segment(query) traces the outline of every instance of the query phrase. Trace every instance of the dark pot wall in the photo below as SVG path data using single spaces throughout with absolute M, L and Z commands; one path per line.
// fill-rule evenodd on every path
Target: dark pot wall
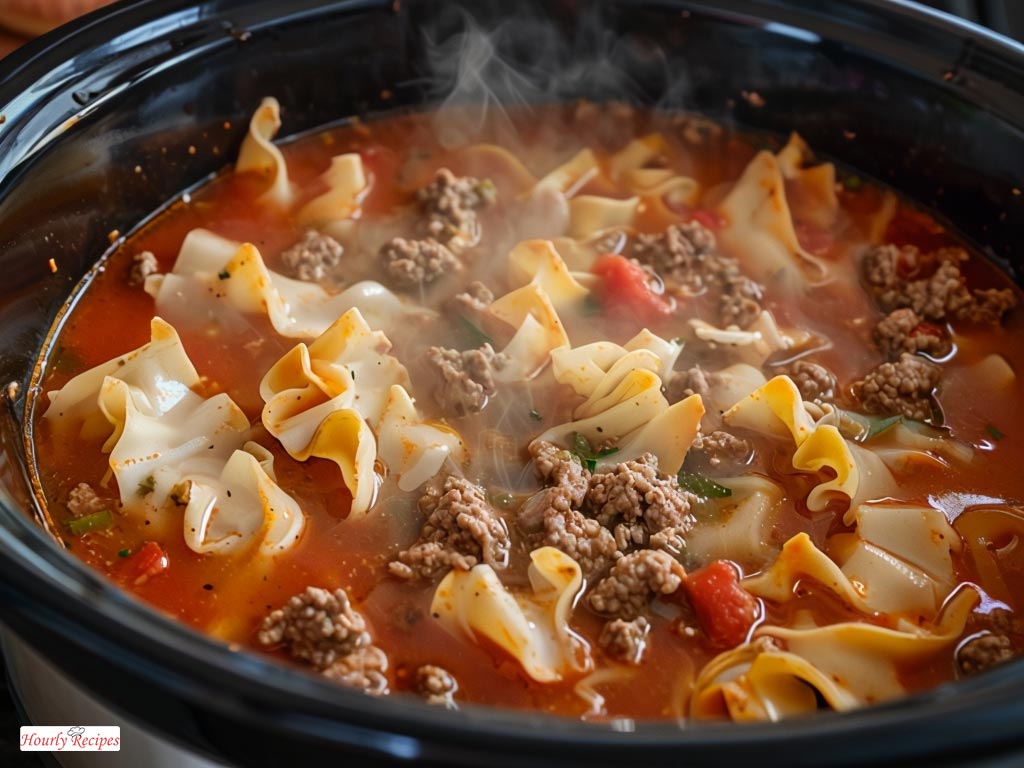
M 783 133 L 796 128 L 818 149 L 934 206 L 995 256 L 1021 264 L 1016 247 L 1024 238 L 1024 163 L 1024 49 L 971 29 L 878 1 L 587 2 L 567 0 L 538 4 L 395 2 L 221 2 L 195 4 L 176 1 L 117 6 L 30 45 L 5 61 L 0 93 L 0 374 L 22 388 L 0 415 L 0 618 L 72 676 L 131 715 L 206 751 L 254 765 L 285 764 L 300 751 L 313 762 L 344 754 L 390 762 L 422 757 L 440 764 L 606 764 L 627 762 L 704 764 L 813 765 L 905 764 L 962 765 L 983 753 L 996 762 L 1024 747 L 1018 727 L 1024 708 L 1016 693 L 1024 675 L 1020 662 L 953 688 L 865 712 L 768 727 L 639 726 L 631 734 L 549 718 L 472 709 L 452 715 L 403 700 L 371 700 L 211 643 L 143 608 L 61 553 L 29 522 L 30 498 L 23 481 L 21 428 L 32 363 L 58 309 L 93 261 L 108 248 L 110 231 L 125 232 L 170 197 L 220 168 L 234 156 L 249 114 L 263 95 L 274 94 L 284 105 L 286 134 L 350 115 L 435 102 L 449 94 L 452 57 L 443 42 L 471 14 L 530 85 L 514 94 L 528 99 L 615 98 L 702 111 L 713 117 Z M 757 90 L 766 104 L 754 108 L 740 93 Z M 511 16 L 526 24 L 516 29 L 503 23 Z

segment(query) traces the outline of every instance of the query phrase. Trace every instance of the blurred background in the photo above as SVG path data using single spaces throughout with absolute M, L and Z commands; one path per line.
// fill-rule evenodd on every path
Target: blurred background
M 112 0 L 0 0 L 0 58 L 33 37 L 44 33 L 76 17 L 112 2 Z M 1024 0 L 923 0 L 922 4 L 959 16 L 1019 40 L 1024 40 Z

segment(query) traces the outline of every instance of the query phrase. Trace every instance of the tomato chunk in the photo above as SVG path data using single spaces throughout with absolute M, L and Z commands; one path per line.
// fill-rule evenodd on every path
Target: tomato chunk
M 148 541 L 133 554 L 128 557 L 120 570 L 120 574 L 123 579 L 136 585 L 144 584 L 148 579 L 161 573 L 169 567 L 169 559 L 167 554 L 161 546 L 155 541 Z
M 598 293 L 603 306 L 612 312 L 625 310 L 644 322 L 648 322 L 671 315 L 675 308 L 674 301 L 669 297 L 654 291 L 650 284 L 650 274 L 640 266 L 618 254 L 606 254 L 597 258 L 591 271 L 602 280 Z
M 744 642 L 751 627 L 758 617 L 759 610 L 757 600 L 739 585 L 739 576 L 735 567 L 727 561 L 719 560 L 687 576 L 685 583 L 686 593 L 708 637 L 715 646 L 728 648 L 737 646 Z

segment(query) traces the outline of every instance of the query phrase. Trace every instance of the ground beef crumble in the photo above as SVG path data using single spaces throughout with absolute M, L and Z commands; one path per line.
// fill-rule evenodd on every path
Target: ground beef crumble
M 1017 303 L 1010 289 L 989 289 L 972 292 L 968 290 L 960 265 L 969 258 L 966 251 L 959 247 L 941 248 L 923 255 L 915 246 L 898 246 L 887 244 L 870 248 L 864 257 L 864 272 L 868 284 L 882 308 L 888 311 L 900 308 L 909 308 L 926 320 L 941 320 L 948 317 L 975 322 L 997 323 L 1005 312 Z
M 496 189 L 490 181 L 467 177 L 457 177 L 446 167 L 437 172 L 433 181 L 417 192 L 417 198 L 426 216 L 423 226 L 426 237 L 446 244 L 451 250 L 457 253 L 463 248 L 474 244 L 479 238 L 479 227 L 477 212 L 493 204 L 496 199 Z
M 984 671 L 1011 659 L 1014 655 L 1011 641 L 1006 635 L 994 633 L 984 633 L 967 641 L 957 652 L 957 664 L 962 674 L 971 675 Z
M 699 431 L 691 446 L 690 450 L 704 455 L 709 466 L 716 468 L 725 466 L 738 467 L 748 463 L 753 453 L 754 449 L 750 441 L 722 430 L 717 430 L 707 433 Z
M 378 696 L 388 694 L 388 658 L 384 651 L 375 645 L 366 645 L 356 649 L 351 653 L 339 659 L 322 671 L 322 675 L 330 680 L 362 691 L 371 695 Z
M 331 591 L 310 586 L 303 592 L 290 598 L 284 606 L 271 612 L 264 620 L 258 633 L 258 641 L 265 646 L 283 646 L 293 658 L 306 662 L 320 670 L 326 669 L 340 659 L 371 643 L 365 620 L 352 606 L 344 589 Z
M 579 510 L 589 488 L 590 474 L 570 452 L 549 442 L 537 440 L 529 446 L 537 472 L 543 481 L 551 486 L 536 493 L 520 508 L 517 519 L 518 527 L 526 533 L 532 546 L 553 546 L 570 556 L 579 564 L 585 576 L 602 571 L 618 556 L 618 546 L 610 531 Z
M 691 293 L 699 293 L 716 280 L 721 264 L 713 254 L 716 244 L 714 233 L 697 221 L 683 224 L 671 225 L 662 233 L 638 235 L 628 254 L 642 265 L 649 266 L 668 283 Z
M 435 397 L 442 410 L 448 415 L 463 416 L 481 411 L 497 390 L 494 375 L 495 370 L 500 370 L 507 362 L 507 356 L 495 352 L 488 342 L 479 348 L 462 351 L 436 346 L 429 347 L 426 351 L 426 359 L 431 369 L 437 373 L 438 383 L 434 390 Z
M 690 510 L 697 498 L 683 490 L 674 476 L 659 476 L 657 456 L 645 453 L 636 459 L 617 464 L 609 472 L 593 473 L 587 498 L 597 522 L 613 530 L 620 550 L 632 545 L 648 546 L 679 551 L 685 546 L 684 538 L 695 522 Z
M 941 372 L 937 366 L 920 357 L 904 352 L 896 362 L 885 362 L 867 374 L 865 378 L 853 384 L 852 391 L 869 413 L 901 415 L 912 420 L 927 420 L 933 416 L 933 393 L 938 384 Z
M 411 548 L 400 552 L 397 559 L 389 564 L 390 574 L 405 579 L 432 579 L 452 569 L 469 570 L 480 561 L 498 569 L 503 568 L 507 562 L 511 542 L 505 522 L 488 502 L 483 488 L 463 478 L 449 475 L 441 489 L 429 489 L 420 499 L 420 508 L 428 517 L 422 528 L 419 539 Z
M 128 279 L 129 285 L 134 286 L 140 286 L 144 284 L 147 277 L 157 273 L 159 269 L 158 260 L 153 252 L 146 250 L 138 253 L 134 254 L 129 272 Z
M 600 615 L 619 618 L 629 621 L 638 617 L 645 611 L 652 596 L 672 594 L 679 589 L 685 576 L 685 571 L 680 563 L 664 550 L 642 549 L 625 556 L 615 563 L 608 575 L 598 583 L 587 596 L 587 601 L 591 609 Z
M 472 316 L 486 311 L 494 300 L 494 294 L 485 284 L 479 281 L 473 281 L 467 286 L 466 290 L 455 295 L 451 301 L 451 307 L 458 314 Z
M 943 358 L 952 351 L 952 342 L 945 328 L 923 320 L 912 308 L 900 308 L 889 313 L 875 328 L 872 337 L 879 350 L 888 358 L 895 359 L 902 353 L 924 353 L 936 358 Z
M 763 287 L 759 284 L 745 275 L 737 274 L 723 278 L 719 300 L 719 313 L 722 327 L 726 327 L 734 325 L 745 329 L 754 322 L 760 315 L 762 311 L 760 302 L 763 296 Z
M 709 400 L 716 374 L 710 373 L 699 367 L 693 367 L 687 370 L 675 372 L 666 385 L 666 396 L 670 403 L 675 403 L 695 394 L 699 395 L 706 404 Z
M 447 273 L 461 271 L 462 264 L 452 251 L 445 245 L 434 240 L 414 240 L 397 237 L 384 244 L 380 249 L 379 258 L 390 281 L 398 288 L 409 289 L 420 287 L 431 283 Z
M 650 629 L 650 625 L 647 619 L 641 615 L 630 621 L 617 618 L 606 622 L 599 637 L 599 645 L 609 656 L 617 661 L 635 665 L 640 664 L 647 646 L 647 639 Z
M 804 400 L 823 402 L 830 402 L 835 398 L 836 376 L 827 368 L 817 363 L 802 359 L 781 367 L 777 370 L 778 374 L 789 376 L 799 391 Z
M 332 237 L 313 230 L 307 230 L 300 241 L 281 253 L 281 261 L 296 278 L 309 282 L 319 282 L 330 276 L 339 266 L 344 252 L 343 246 Z
M 81 517 L 111 508 L 111 501 L 101 498 L 89 484 L 82 482 L 71 490 L 67 504 L 68 510 L 76 517 Z
M 454 676 L 444 668 L 434 665 L 426 664 L 417 669 L 414 678 L 414 689 L 419 695 L 423 696 L 428 704 L 443 706 L 449 708 L 455 708 L 454 695 L 458 690 L 458 685 Z

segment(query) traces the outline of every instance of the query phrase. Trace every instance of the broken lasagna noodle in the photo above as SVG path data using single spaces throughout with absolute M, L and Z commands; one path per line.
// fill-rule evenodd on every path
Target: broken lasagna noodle
M 219 639 L 261 651 L 370 695 L 408 694 L 453 710 L 468 703 L 535 709 L 584 718 L 769 720 L 870 705 L 987 670 L 1022 651 L 1022 473 L 1019 294 L 1004 277 L 913 204 L 820 160 L 797 134 L 758 151 L 755 141 L 683 115 L 629 111 L 586 104 L 509 113 L 518 130 L 514 145 L 493 143 L 486 124 L 477 144 L 445 146 L 436 127 L 458 111 L 355 122 L 282 146 L 273 141 L 288 117 L 270 97 L 257 108 L 234 168 L 153 220 L 112 254 L 71 309 L 50 352 L 34 430 L 38 471 L 53 526 L 70 551 L 159 609 Z

